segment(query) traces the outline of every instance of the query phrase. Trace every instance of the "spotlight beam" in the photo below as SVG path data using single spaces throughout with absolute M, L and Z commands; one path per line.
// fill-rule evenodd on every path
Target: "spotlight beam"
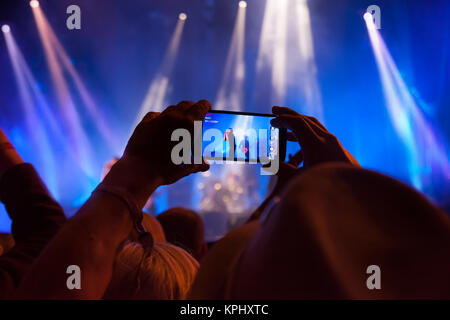
M 245 29 L 246 13 L 245 6 L 240 5 L 238 11 L 227 57 L 223 76 L 215 105 L 223 108 L 227 108 L 231 107 L 235 110 L 241 110 L 244 106 L 245 95 L 244 94 L 245 66 L 244 52 L 245 40 Z
M 270 102 L 274 105 L 283 105 L 286 91 L 286 66 L 287 44 L 287 20 L 288 0 L 267 0 L 265 9 L 261 34 L 260 38 L 259 49 L 256 66 L 259 75 L 266 69 L 270 69 Z M 255 90 L 258 92 L 263 90 Z
M 317 69 L 315 59 L 313 40 L 309 9 L 306 0 L 296 0 L 296 8 L 298 27 L 298 33 L 299 55 L 297 62 L 301 71 L 301 77 L 299 80 L 300 87 L 303 97 L 303 102 L 304 112 L 309 115 L 313 115 L 324 123 L 323 113 L 322 98 L 320 88 L 317 77 Z
M 323 114 L 322 101 L 319 84 L 317 77 L 317 69 L 315 61 L 314 49 L 309 9 L 306 0 L 267 0 L 265 8 L 263 21 L 259 44 L 259 50 L 256 65 L 256 71 L 258 80 L 256 91 L 256 104 L 267 103 L 265 95 L 269 95 L 269 102 L 273 105 L 284 105 L 287 101 L 287 87 L 295 89 L 299 96 L 298 104 L 302 106 L 303 112 L 309 115 L 313 115 L 323 122 Z M 263 97 L 260 92 L 266 92 Z
M 247 6 L 247 2 L 245 1 L 240 1 L 239 3 L 239 7 L 242 8 L 246 8 Z
M 27 81 L 28 86 L 32 91 L 39 107 L 49 125 L 53 136 L 59 140 L 59 141 L 64 143 L 63 135 L 63 131 L 51 110 L 49 106 L 47 101 L 44 96 L 36 85 L 38 83 L 32 73 L 25 61 L 23 55 L 19 54 L 18 56 L 19 62 L 23 69 L 23 73 Z M 69 152 L 72 149 L 67 148 Z
M 48 125 L 52 137 L 57 140 L 60 145 L 64 148 L 66 154 L 70 155 L 72 159 L 77 159 L 76 155 L 74 151 L 67 142 L 64 137 L 64 132 L 51 109 L 46 99 L 36 84 L 38 83 L 31 71 L 24 58 L 22 53 L 19 50 L 17 57 L 28 86 L 31 90 L 34 96 L 36 103 L 37 108 L 44 117 L 39 117 L 45 119 L 47 123 L 43 124 L 44 128 Z M 82 169 L 81 165 L 75 161 L 75 165 L 79 168 Z
M 167 92 L 169 83 L 169 77 L 172 72 L 179 49 L 179 47 L 186 19 L 178 19 L 176 26 L 167 49 L 162 63 L 148 90 L 144 100 L 140 107 L 138 114 L 132 129 L 136 126 L 149 111 L 161 111 L 163 107 Z
M 83 103 L 87 110 L 100 133 L 113 152 L 116 154 L 120 154 L 122 150 L 115 134 L 112 133 L 109 126 L 105 120 L 105 116 L 100 112 L 92 96 L 91 96 L 79 74 L 76 70 L 67 53 L 53 31 L 48 21 L 43 16 L 46 29 L 48 30 L 49 36 L 56 53 L 59 57 L 68 73 L 72 78 Z
M 383 91 L 387 105 L 388 113 L 397 133 L 405 145 L 409 156 L 409 169 L 411 182 L 417 189 L 422 189 L 423 170 L 427 168 L 440 171 L 448 179 L 450 179 L 450 166 L 449 161 L 442 143 L 440 143 L 431 125 L 426 119 L 409 91 L 384 41 L 374 23 L 371 13 L 365 13 L 364 18 L 368 31 L 370 40 L 381 79 Z
M 64 78 L 62 69 L 58 61 L 56 52 L 52 44 L 52 40 L 50 36 L 49 28 L 43 13 L 39 7 L 33 7 L 33 13 L 38 29 L 41 40 L 43 45 L 53 84 L 62 114 L 69 129 L 69 134 L 71 143 L 77 156 L 78 162 L 88 176 L 94 176 L 91 158 L 91 149 L 89 141 L 81 125 L 81 122 L 70 93 L 67 82 Z
M 10 31 L 10 29 L 9 25 L 4 24 L 6 25 L 2 25 L 1 29 L 3 33 L 9 33 Z
M 33 8 L 35 8 L 39 7 L 39 1 L 35 0 L 31 0 L 30 2 L 30 6 Z
M 28 67 L 19 48 L 10 31 L 8 29 L 8 33 L 4 33 L 8 54 L 11 61 L 16 82 L 23 108 L 28 137 L 33 141 L 33 147 L 41 160 L 41 163 L 43 167 L 43 174 L 48 185 L 54 196 L 58 199 L 58 194 L 57 181 L 54 168 L 55 168 L 55 161 L 53 157 L 53 152 L 48 135 L 37 113 L 35 103 L 27 82 L 26 76 L 26 71 Z

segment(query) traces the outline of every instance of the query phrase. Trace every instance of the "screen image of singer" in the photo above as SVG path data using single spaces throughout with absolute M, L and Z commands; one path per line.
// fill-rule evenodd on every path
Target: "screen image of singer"
M 246 161 L 253 162 L 263 162 L 268 159 L 273 160 L 279 152 L 278 145 L 279 147 L 280 129 L 271 126 L 270 121 L 274 116 L 267 114 L 257 114 L 217 111 L 211 111 L 205 117 L 203 124 L 203 133 L 202 154 L 205 159 L 222 160 Z

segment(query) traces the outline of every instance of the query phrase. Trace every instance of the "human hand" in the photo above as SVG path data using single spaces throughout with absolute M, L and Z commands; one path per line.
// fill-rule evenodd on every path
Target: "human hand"
M 201 164 L 182 164 L 178 165 L 174 164 L 171 158 L 172 149 L 178 142 L 171 141 L 172 133 L 177 129 L 185 129 L 189 131 L 193 140 L 194 136 L 194 121 L 203 121 L 206 114 L 211 108 L 211 104 L 207 100 L 202 100 L 196 103 L 189 101 L 183 101 L 175 106 L 170 106 L 160 113 L 151 112 L 147 114 L 141 122 L 136 128 L 128 143 L 121 161 L 130 162 L 142 170 L 143 177 L 149 176 L 159 181 L 159 183 L 164 185 L 173 183 L 189 174 L 201 171 L 207 171 L 210 165 L 203 161 Z
M 282 128 L 286 128 L 292 131 L 287 133 L 288 140 L 299 142 L 301 149 L 294 155 L 289 155 L 289 162 L 280 162 L 277 174 L 277 181 L 271 193 L 254 213 L 253 213 L 248 221 L 257 220 L 274 197 L 278 196 L 286 184 L 296 176 L 308 168 L 321 163 L 330 162 L 346 162 L 359 167 L 358 163 L 348 151 L 344 149 L 336 137 L 333 135 L 315 118 L 302 115 L 289 108 L 274 106 L 272 111 L 276 116 L 270 123 L 275 127 Z M 270 163 L 263 166 L 270 168 Z M 298 167 L 303 161 L 303 167 Z
M 302 167 L 306 169 L 312 166 L 322 163 L 329 162 L 345 162 L 359 167 L 359 164 L 351 154 L 344 148 L 336 137 L 332 134 L 315 118 L 299 114 L 290 108 L 274 106 L 272 111 L 276 116 L 270 123 L 275 127 L 282 128 L 286 128 L 292 131 L 302 150 L 304 163 Z
M 0 131 L 0 179 L 6 171 L 11 168 L 15 166 L 24 162 L 11 143 L 1 128 Z

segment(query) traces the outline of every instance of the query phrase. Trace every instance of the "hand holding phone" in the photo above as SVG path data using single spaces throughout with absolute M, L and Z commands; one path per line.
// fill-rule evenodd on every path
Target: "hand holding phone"
M 303 167 L 307 168 L 314 165 L 327 162 L 346 162 L 358 166 L 360 165 L 353 156 L 345 149 L 337 138 L 327 130 L 323 124 L 313 117 L 302 115 L 289 108 L 274 106 L 272 111 L 277 117 L 271 120 L 271 124 L 278 128 L 283 128 L 291 130 L 294 134 L 302 150 L 304 161 Z

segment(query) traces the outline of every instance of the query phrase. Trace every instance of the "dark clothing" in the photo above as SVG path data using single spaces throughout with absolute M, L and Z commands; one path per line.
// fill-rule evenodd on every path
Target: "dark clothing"
M 64 223 L 66 219 L 61 207 L 52 197 L 33 166 L 29 164 L 20 164 L 10 169 L 5 173 L 0 181 L 0 201 L 4 203 L 9 216 L 12 220 L 12 233 L 16 244 L 8 253 L 0 257 L 0 299 L 10 298 L 30 266 Z
M 227 159 L 234 159 L 236 156 L 236 142 L 234 134 L 230 133 L 229 134 L 225 134 L 224 141 L 223 152 L 223 156 L 224 160 Z M 228 154 L 227 151 L 227 145 L 229 146 L 228 150 Z

